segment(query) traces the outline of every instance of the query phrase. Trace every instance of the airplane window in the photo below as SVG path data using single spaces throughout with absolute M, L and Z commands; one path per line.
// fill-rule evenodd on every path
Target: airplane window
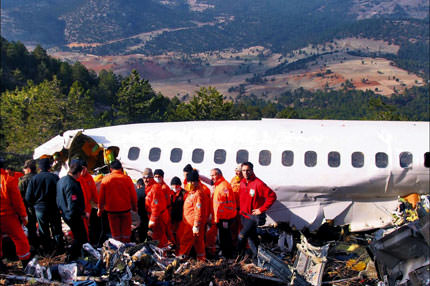
M 317 163 L 317 153 L 314 151 L 309 151 L 305 152 L 305 165 L 308 167 L 314 167 Z
M 284 151 L 282 154 L 282 165 L 289 167 L 293 165 L 294 161 L 294 153 L 291 151 Z
M 412 163 L 413 159 L 413 155 L 409 152 L 401 152 L 399 156 L 400 166 L 403 168 L 409 168 Z
M 339 167 L 340 163 L 340 156 L 339 152 L 338 152 L 333 151 L 328 153 L 328 165 L 331 167 Z
M 153 149 L 152 147 L 149 153 L 149 160 L 153 162 L 158 161 L 160 158 L 161 153 L 161 149 L 157 147 L 154 147 Z
M 386 153 L 382 152 L 379 152 L 375 154 L 375 163 L 378 168 L 384 168 L 388 166 L 388 155 Z
M 214 162 L 217 164 L 221 164 L 225 163 L 226 159 L 226 151 L 223 149 L 217 149 L 214 153 Z
M 171 162 L 180 162 L 182 158 L 182 149 L 178 148 L 173 148 L 171 151 L 170 158 Z
M 360 168 L 364 166 L 364 154 L 361 152 L 354 152 L 353 154 L 352 152 L 351 158 L 352 166 L 355 168 Z
M 249 155 L 247 150 L 238 150 L 236 156 L 236 162 L 239 164 L 243 163 L 248 161 L 248 155 Z
M 271 152 L 268 150 L 261 150 L 259 154 L 259 161 L 260 165 L 264 166 L 268 166 L 271 162 Z
M 428 168 L 430 168 L 430 152 L 426 152 L 424 155 L 424 166 Z
M 194 149 L 192 155 L 192 159 L 193 163 L 201 163 L 203 161 L 204 157 L 204 150 L 202 149 L 196 148 L 198 149 Z
M 129 160 L 133 160 L 133 161 L 138 159 L 140 151 L 141 150 L 137 147 L 131 147 L 129 150 L 128 154 L 128 158 Z

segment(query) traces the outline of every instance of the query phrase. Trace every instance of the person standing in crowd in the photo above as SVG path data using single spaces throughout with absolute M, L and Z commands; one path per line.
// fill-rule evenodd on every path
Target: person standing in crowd
M 138 214 L 140 219 L 140 223 L 138 231 L 139 238 L 139 242 L 143 242 L 147 239 L 148 223 L 149 221 L 147 212 L 145 206 L 145 201 L 146 195 L 144 182 L 142 178 L 139 178 L 136 183 L 137 191 L 136 189 L 137 194 L 137 198 Z
M 234 220 L 233 221 L 231 228 L 232 238 L 233 247 L 237 249 L 238 239 L 238 235 L 242 226 L 241 227 L 240 214 L 240 200 L 239 195 L 240 187 L 240 183 L 243 178 L 242 172 L 241 169 L 241 164 L 239 164 L 235 169 L 235 176 L 232 178 L 230 183 L 235 197 L 236 206 L 237 210 L 237 214 Z
M 28 233 L 28 237 L 29 241 L 32 251 L 36 251 L 39 246 L 39 239 L 37 233 L 36 222 L 37 222 L 34 208 L 27 203 L 24 199 L 24 203 L 26 208 L 28 219 L 27 227 Z M 25 198 L 26 191 L 30 181 L 37 174 L 36 169 L 36 160 L 26 160 L 24 164 L 23 170 L 24 172 L 24 176 L 19 178 L 18 187 L 20 191 L 22 198 Z
M 154 180 L 159 184 L 160 184 L 164 193 L 166 201 L 166 207 L 168 215 L 168 220 L 166 229 L 167 233 L 166 234 L 170 245 L 173 245 L 175 240 L 173 234 L 172 230 L 170 227 L 171 223 L 171 219 L 170 215 L 171 211 L 171 198 L 173 194 L 173 192 L 165 182 L 164 179 L 164 171 L 161 169 L 155 169 L 154 172 Z
M 175 239 L 175 244 L 178 244 L 177 233 L 178 228 L 180 223 L 182 220 L 183 210 L 183 206 L 185 198 L 186 192 L 181 186 L 181 180 L 177 177 L 173 177 L 170 183 L 173 194 L 171 199 L 172 203 L 171 212 L 171 219 L 172 231 L 174 235 Z
M 38 161 L 40 172 L 31 179 L 26 190 L 25 200 L 29 206 L 34 207 L 39 228 L 38 228 L 41 245 L 45 254 L 50 254 L 54 249 L 57 254 L 64 253 L 64 245 L 63 234 L 61 224 L 61 219 L 56 200 L 56 187 L 59 177 L 49 171 L 50 169 L 50 163 L 49 158 L 43 158 Z M 52 233 L 53 239 L 51 236 Z
M 56 200 L 62 216 L 65 222 L 71 229 L 73 236 L 73 240 L 68 259 L 68 261 L 72 261 L 80 257 L 82 245 L 88 241 L 88 237 L 86 228 L 84 222 L 86 218 L 84 193 L 78 180 L 82 173 L 83 169 L 81 161 L 77 159 L 71 161 L 67 175 L 60 179 L 57 184 L 57 195 Z
M 89 222 L 92 214 L 94 214 L 92 205 L 97 205 L 98 201 L 98 197 L 96 185 L 92 176 L 88 171 L 87 166 L 87 162 L 84 160 L 79 160 L 82 164 L 82 174 L 77 179 L 81 186 L 83 193 L 85 201 L 85 212 L 84 223 L 88 236 L 88 240 L 90 237 L 90 232 L 92 233 L 91 237 L 94 237 L 93 231 L 91 226 Z
M 158 241 L 158 247 L 163 248 L 168 245 L 167 231 L 169 219 L 169 214 L 167 210 L 167 204 L 166 200 L 165 193 L 162 189 L 161 185 L 155 182 L 153 173 L 150 168 L 146 168 L 143 173 L 143 179 L 145 186 L 146 193 L 145 204 L 149 219 L 148 226 L 148 234 L 154 241 Z
M 210 177 L 214 183 L 213 204 L 213 211 L 214 221 L 217 225 L 218 228 L 220 245 L 223 255 L 227 258 L 232 258 L 233 254 L 232 240 L 231 233 L 231 227 L 235 218 L 237 213 L 235 200 L 233 191 L 230 184 L 225 180 L 220 169 L 215 168 L 211 170 Z
M 240 185 L 240 212 L 242 225 L 243 227 L 240 232 L 238 238 L 238 250 L 241 255 L 243 254 L 245 249 L 247 240 L 254 257 L 257 255 L 259 241 L 257 235 L 257 226 L 265 224 L 265 213 L 272 205 L 276 200 L 277 197 L 275 192 L 269 188 L 266 184 L 255 176 L 253 169 L 253 164 L 249 162 L 242 163 L 242 173 L 244 177 Z
M 137 196 L 135 188 L 131 178 L 123 173 L 122 168 L 122 164 L 117 159 L 111 163 L 110 167 L 111 173 L 103 178 L 100 188 L 100 192 L 98 202 L 98 216 L 100 217 L 103 211 L 107 211 L 111 232 L 114 239 L 124 242 L 130 242 L 131 236 L 131 226 L 132 222 L 131 217 L 131 210 L 137 212 Z
M 179 248 L 177 252 L 177 255 L 183 258 L 189 255 L 191 248 L 194 247 L 198 260 L 204 261 L 206 257 L 204 237 L 205 233 L 205 226 L 204 215 L 208 211 L 204 209 L 203 192 L 201 185 L 199 182 L 199 173 L 195 170 L 193 170 L 187 174 L 188 189 L 189 188 L 183 207 L 183 218 L 178 230 Z
M 2 247 L 2 239 L 4 234 L 8 235 L 15 245 L 17 255 L 24 269 L 30 258 L 30 246 L 21 224 L 26 225 L 28 221 L 27 215 L 24 203 L 14 178 L 9 176 L 1 169 L 0 208 L 0 270 L 4 271 L 7 269 L 1 260 L 3 256 Z

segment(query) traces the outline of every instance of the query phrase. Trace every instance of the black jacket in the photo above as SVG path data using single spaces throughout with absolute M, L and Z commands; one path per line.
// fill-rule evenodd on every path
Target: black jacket
M 31 179 L 28 185 L 25 196 L 25 201 L 31 206 L 35 206 L 35 209 L 42 208 L 47 208 L 56 207 L 56 185 L 59 179 L 58 175 L 48 172 L 40 172 Z
M 85 214 L 85 202 L 83 192 L 81 188 L 80 183 L 71 176 L 70 175 L 66 175 L 59 180 L 57 184 L 57 203 L 58 207 L 62 213 L 63 217 L 67 220 L 72 220 L 70 219 L 80 217 Z

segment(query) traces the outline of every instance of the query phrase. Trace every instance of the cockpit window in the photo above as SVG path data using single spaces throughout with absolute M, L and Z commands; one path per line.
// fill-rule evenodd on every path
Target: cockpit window
M 386 168 L 388 165 L 388 155 L 386 153 L 382 152 L 379 152 L 375 154 L 375 163 L 378 168 Z
M 195 163 L 201 163 L 203 161 L 204 157 L 204 150 L 202 149 L 196 148 L 198 149 L 194 149 L 192 155 L 192 161 Z
M 266 166 L 270 165 L 271 161 L 271 152 L 268 150 L 261 150 L 259 154 L 259 161 L 260 165 L 265 166 Z
M 401 152 L 399 156 L 400 166 L 403 168 L 407 168 L 411 166 L 413 161 L 413 155 L 409 152 Z
M 328 165 L 331 167 L 339 167 L 340 165 L 340 156 L 339 152 L 333 151 L 328 153 Z
M 140 153 L 140 149 L 137 147 L 131 147 L 128 152 L 128 159 L 133 161 L 138 159 Z
M 282 156 L 282 165 L 289 167 L 293 165 L 294 161 L 294 153 L 292 151 L 286 150 L 288 151 L 283 151 Z
M 353 152 L 351 156 L 351 162 L 353 167 L 356 168 L 362 168 L 364 165 L 364 154 L 361 152 Z
M 305 165 L 308 167 L 312 167 L 316 166 L 317 162 L 317 153 L 314 151 L 308 151 L 306 152 L 305 153 Z
M 151 148 L 149 154 L 149 160 L 153 162 L 155 162 L 159 160 L 160 158 L 161 153 L 161 149 L 157 147 L 153 147 L 155 148 Z
M 176 163 L 181 161 L 182 157 L 182 149 L 178 148 L 173 148 L 171 151 L 170 158 L 171 162 L 172 162 Z
M 426 152 L 424 155 L 424 166 L 428 168 L 430 168 L 430 152 Z
M 225 163 L 226 159 L 226 151 L 223 149 L 217 149 L 214 153 L 214 162 L 217 164 L 221 164 Z
M 247 150 L 245 150 L 241 149 L 243 150 L 238 150 L 236 156 L 236 163 L 240 164 L 248 161 L 248 158 L 249 154 Z

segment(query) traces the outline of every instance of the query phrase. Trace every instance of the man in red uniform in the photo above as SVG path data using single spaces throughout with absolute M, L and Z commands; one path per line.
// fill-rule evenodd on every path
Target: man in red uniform
M 155 182 L 152 170 L 150 168 L 146 168 L 143 173 L 143 178 L 145 186 L 146 195 L 145 202 L 146 210 L 148 214 L 149 219 L 148 226 L 148 234 L 153 240 L 158 241 L 158 247 L 163 248 L 168 245 L 167 230 L 169 219 L 169 213 L 167 209 L 167 204 L 165 194 L 163 190 L 161 185 Z
M 123 173 L 122 168 L 122 164 L 117 160 L 112 162 L 110 167 L 111 173 L 103 178 L 100 186 L 100 190 L 98 208 L 98 216 L 101 216 L 103 211 L 107 211 L 111 232 L 114 239 L 124 242 L 130 242 L 131 234 L 131 210 L 137 212 L 137 195 L 131 178 Z
M 166 199 L 166 207 L 168 214 L 168 221 L 166 229 L 167 239 L 168 237 L 169 244 L 173 245 L 175 241 L 171 227 L 170 228 L 171 222 L 171 215 L 170 217 L 172 202 L 172 196 L 175 194 L 165 182 L 164 179 L 164 171 L 161 169 L 155 169 L 154 172 L 154 181 L 161 185 L 163 191 Z
M 85 160 L 81 160 L 83 170 L 81 174 L 77 180 L 80 184 L 82 189 L 85 201 L 85 217 L 83 221 L 88 235 L 88 241 L 90 236 L 89 233 L 89 223 L 90 217 L 92 210 L 92 203 L 97 205 L 98 201 L 98 197 L 96 185 L 93 178 L 89 173 L 87 169 L 87 163 Z
M 4 234 L 8 235 L 15 245 L 17 257 L 21 260 L 23 267 L 26 266 L 30 258 L 30 245 L 21 225 L 22 224 L 26 225 L 28 221 L 26 210 L 18 188 L 17 181 L 13 176 L 10 176 L 1 168 L 0 210 L 0 262 L 3 255 L 2 250 L 2 238 Z M 4 269 L 4 264 L 0 266 Z
M 188 193 L 183 206 L 183 219 L 178 230 L 179 250 L 177 251 L 177 255 L 183 257 L 188 256 L 192 246 L 195 249 L 198 260 L 205 260 L 205 246 L 204 239 L 205 231 L 204 214 L 208 212 L 204 210 L 203 197 L 203 191 L 199 182 L 199 176 L 197 170 L 193 170 L 187 174 L 187 181 L 189 184 L 188 189 L 189 187 Z
M 242 172 L 241 169 L 241 165 L 238 165 L 235 169 L 235 175 L 232 179 L 230 183 L 235 197 L 237 212 L 237 214 L 231 226 L 232 238 L 233 247 L 237 249 L 238 239 L 238 235 L 240 231 L 241 227 L 240 216 L 240 200 L 239 195 L 240 187 L 240 183 L 243 178 Z
M 247 240 L 254 257 L 256 256 L 259 243 L 256 230 L 258 225 L 263 225 L 265 222 L 265 213 L 272 205 L 276 200 L 277 197 L 275 192 L 269 188 L 266 184 L 255 176 L 253 169 L 253 164 L 249 162 L 242 163 L 242 173 L 244 177 L 241 182 L 240 189 L 240 210 L 241 220 L 243 227 L 240 232 L 238 238 L 238 249 L 239 253 L 243 254 Z
M 219 233 L 220 246 L 223 254 L 226 258 L 231 258 L 233 254 L 231 231 L 232 224 L 237 212 L 236 208 L 236 204 L 233 191 L 230 184 L 225 180 L 220 169 L 215 168 L 212 169 L 210 174 L 211 178 L 214 183 L 213 204 L 213 211 L 214 221 L 217 225 Z

